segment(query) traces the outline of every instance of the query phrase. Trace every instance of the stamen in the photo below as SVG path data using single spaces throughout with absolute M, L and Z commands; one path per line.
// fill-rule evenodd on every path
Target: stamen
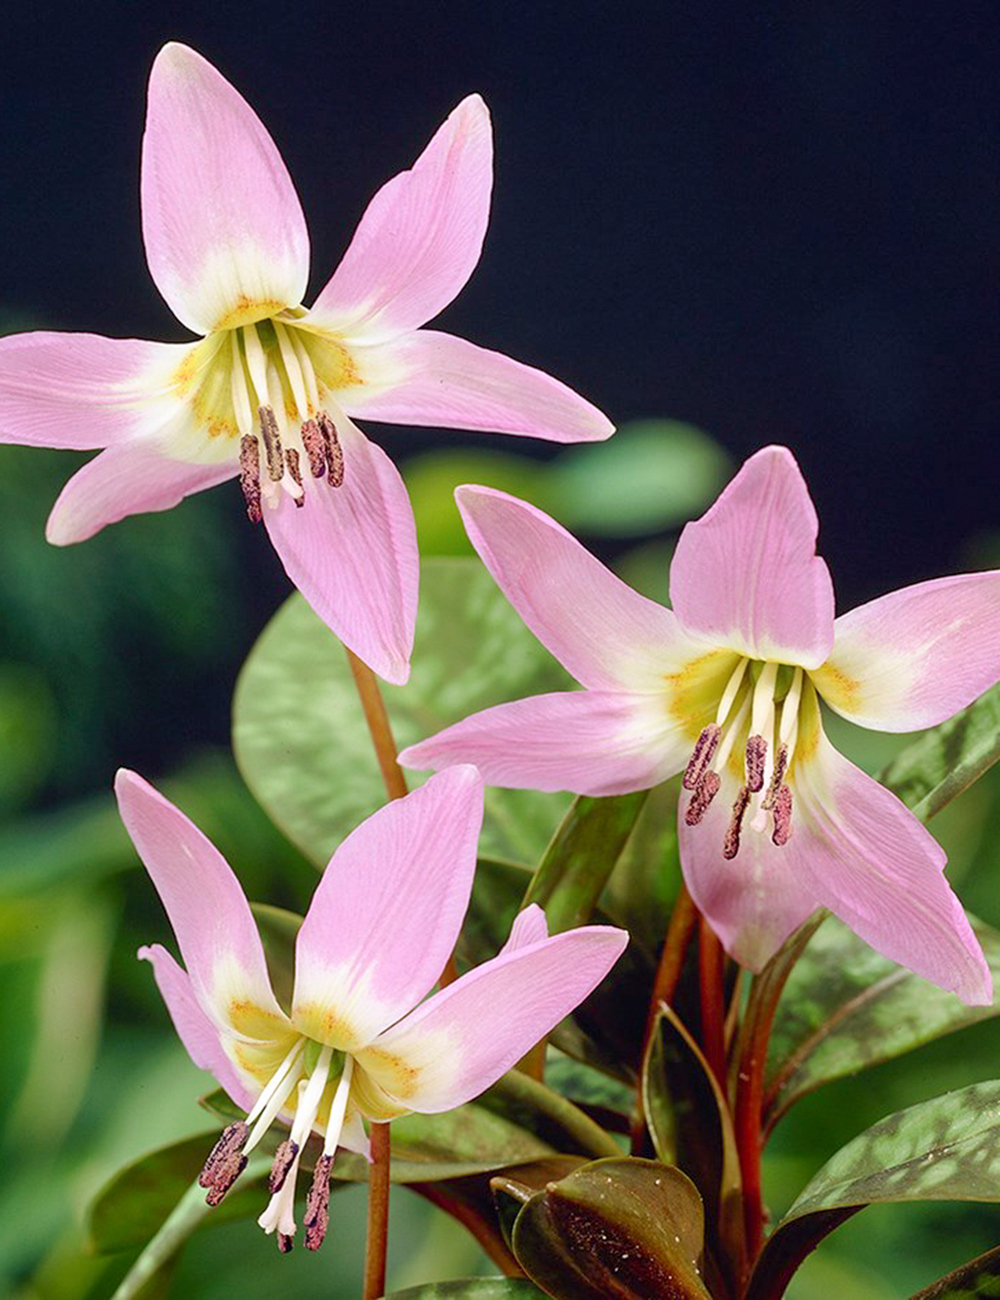
M 719 703 L 716 720 L 717 725 L 723 725 L 734 702 L 748 664 L 748 660 L 742 657 L 730 676 Z
M 324 411 L 319 414 L 318 421 L 319 428 L 324 438 L 326 462 L 330 486 L 335 488 L 342 485 L 344 478 L 344 459 L 342 447 L 339 441 L 335 424 L 328 414 Z
M 277 1243 L 279 1252 L 286 1255 L 291 1253 L 294 1243 L 292 1235 L 279 1232 L 277 1235 Z
M 252 383 L 255 390 L 258 404 L 267 405 L 269 401 L 267 377 L 267 364 L 266 357 L 255 326 L 251 323 L 243 327 L 242 332 L 247 365 Z
M 321 405 L 315 372 L 308 351 L 302 339 L 300 330 L 292 327 L 288 332 L 304 381 L 309 402 L 309 410 L 314 412 L 319 411 Z
M 252 406 L 249 395 L 245 371 L 238 340 L 238 330 L 231 333 L 231 360 L 230 371 L 232 400 L 238 428 L 242 434 L 251 434 L 253 429 L 253 421 Z
M 791 836 L 793 799 L 791 788 L 784 784 L 779 787 L 774 803 L 773 813 L 774 825 L 772 840 L 774 844 L 780 847 L 785 845 Z
M 285 460 L 288 473 L 292 479 L 297 491 L 292 494 L 297 507 L 303 507 L 305 499 L 299 452 L 294 448 L 288 448 L 285 452 Z
M 779 747 L 771 780 L 762 807 L 766 811 L 771 811 L 774 807 L 776 797 L 781 786 L 787 769 L 788 753 L 787 745 L 781 743 Z
M 271 481 L 277 483 L 282 479 L 284 471 L 284 460 L 280 433 L 274 411 L 270 406 L 263 405 L 258 408 L 258 415 L 267 461 L 268 475 Z
M 765 764 L 767 753 L 767 743 L 763 736 L 756 734 L 750 736 L 747 742 L 745 767 L 746 771 L 746 782 L 748 790 L 755 793 L 763 789 Z
M 199 1185 L 207 1190 L 206 1203 L 214 1208 L 220 1203 L 247 1165 L 247 1158 L 243 1150 L 247 1140 L 249 1129 L 245 1121 L 237 1121 L 225 1128 L 210 1153 L 198 1178 Z
M 258 523 L 262 520 L 259 446 L 257 438 L 249 434 L 241 437 L 240 450 L 240 484 L 245 500 L 248 517 L 252 523 Z
M 330 1177 L 334 1156 L 323 1154 L 317 1162 L 311 1186 L 306 1201 L 304 1223 L 306 1231 L 305 1244 L 309 1251 L 317 1251 L 322 1244 L 329 1226 Z
M 283 1186 L 286 1178 L 299 1153 L 299 1148 L 289 1137 L 279 1145 L 274 1156 L 268 1184 L 269 1190 L 272 1194 L 277 1193 Z
M 710 804 L 721 786 L 721 779 L 715 771 L 709 771 L 703 775 L 689 803 L 685 813 L 685 821 L 688 826 L 695 826 L 701 822 Z
M 273 324 L 287 378 L 301 419 L 307 418 L 309 414 L 309 403 L 298 357 L 292 345 L 285 327 L 274 319 Z
M 684 788 L 690 790 L 696 789 L 717 748 L 722 729 L 716 724 L 711 724 L 703 729 L 699 736 L 688 764 L 682 782 Z
M 750 712 L 751 694 L 747 692 L 737 712 L 727 726 L 719 747 L 714 758 L 712 765 L 713 770 L 720 773 L 725 769 L 732 751 Z
M 301 426 L 301 438 L 309 463 L 311 475 L 318 479 L 323 477 L 326 471 L 326 442 L 315 419 L 308 419 Z
M 750 792 L 745 785 L 740 788 L 739 793 L 733 807 L 733 816 L 725 836 L 723 847 L 723 856 L 728 860 L 735 858 L 739 850 L 740 844 L 740 835 L 743 818 L 749 802 Z
M 298 1065 L 306 1044 L 306 1039 L 300 1036 L 295 1042 L 259 1096 L 252 1109 L 247 1116 L 247 1123 L 251 1125 L 268 1110 L 276 1095 L 281 1089 L 282 1084 L 289 1083 L 282 1093 L 282 1104 L 297 1079 L 297 1069 L 289 1082 L 289 1076 L 293 1070 Z M 251 1150 L 259 1139 L 256 1125 L 247 1148 Z
M 277 1190 L 273 1191 L 267 1207 L 258 1219 L 258 1224 L 266 1233 L 279 1232 L 279 1248 L 284 1249 L 281 1243 L 281 1234 L 291 1238 L 295 1233 L 294 1210 L 295 1184 L 302 1150 L 314 1124 L 328 1079 L 333 1049 L 323 1045 L 309 1079 L 300 1081 L 298 1100 L 288 1146 L 293 1148 L 291 1160 L 287 1167 L 275 1157 L 275 1166 L 272 1170 L 272 1179 L 279 1172 L 281 1180 Z
M 793 747 L 790 738 L 797 729 L 798 714 L 803 682 L 803 672 L 802 668 L 796 668 L 793 675 L 791 684 L 782 704 L 781 719 L 779 733 L 779 743 L 787 745 L 789 752 L 789 762 Z

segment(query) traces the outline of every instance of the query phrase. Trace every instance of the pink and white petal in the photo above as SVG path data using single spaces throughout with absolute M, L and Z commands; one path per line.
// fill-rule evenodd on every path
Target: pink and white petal
M 536 696 L 483 710 L 402 751 L 399 761 L 408 768 L 440 770 L 456 763 L 475 763 L 489 785 L 600 796 L 651 788 L 685 768 L 692 744 L 682 729 L 666 718 L 662 697 L 602 691 L 574 691 Z
M 834 710 L 857 724 L 882 731 L 903 732 L 933 726 L 961 710 L 1000 679 L 1000 571 L 960 575 L 924 582 L 896 591 L 851 611 L 836 620 L 833 651 L 825 664 L 811 674 L 818 691 Z
M 353 357 L 365 382 L 343 396 L 349 413 L 375 420 L 417 426 L 430 426 L 530 436 L 564 443 L 607 439 L 615 428 L 603 413 L 560 381 L 542 371 L 459 338 L 431 330 L 418 330 L 381 345 L 353 348 Z
M 517 498 L 490 488 L 468 485 L 457 488 L 455 495 L 468 535 L 491 575 L 532 632 L 583 686 L 599 689 L 661 690 L 666 675 L 680 671 L 690 659 L 704 654 L 705 647 L 684 635 L 673 613 L 632 590 L 583 547 L 569 532 L 545 513 Z
M 818 901 L 829 908 L 877 951 L 975 1006 L 992 1002 L 992 980 L 983 953 L 958 900 L 943 874 L 946 858 L 943 850 L 898 798 L 842 757 L 822 735 L 815 757 L 796 770 L 797 807 L 791 840 L 782 852 L 790 852 L 790 865 Z
M 264 523 L 289 577 L 322 620 L 353 651 L 385 680 L 400 685 L 408 679 L 416 616 L 419 575 L 419 561 L 414 520 L 405 485 L 389 457 L 341 415 L 336 422 L 345 461 L 344 482 L 332 489 L 324 478 L 307 483 L 305 505 L 300 510 L 285 493 L 278 508 L 264 510 Z
M 399 174 L 382 187 L 369 204 L 343 260 L 317 299 L 312 310 L 349 338 L 377 342 L 417 328 L 441 312 L 461 290 L 478 262 L 488 221 L 492 183 L 492 131 L 488 109 L 478 94 L 463 100 L 441 126 L 412 168 Z
M 199 335 L 264 318 L 300 303 L 306 287 L 309 265 L 309 241 L 304 215 L 284 162 L 268 132 L 245 100 L 207 60 L 188 47 L 172 41 L 159 52 L 150 75 L 146 126 L 142 148 L 141 194 L 143 231 L 149 268 L 159 290 L 179 320 Z
M 233 872 L 215 846 L 183 813 L 134 772 L 122 768 L 116 776 L 115 787 L 120 815 L 166 909 L 197 1001 L 221 1029 L 255 1040 L 275 1039 L 287 1031 L 288 1023 L 271 990 L 263 949 L 248 903 Z
M 166 1005 L 175 1029 L 191 1059 L 201 1069 L 210 1071 L 235 1103 L 245 1110 L 250 1110 L 254 1100 L 222 1045 L 218 1028 L 200 1006 L 187 974 L 160 944 L 139 948 L 138 957 L 152 964 L 157 985 Z
M 107 526 L 131 515 L 170 509 L 187 496 L 226 481 L 238 472 L 235 462 L 203 464 L 178 461 L 160 454 L 153 443 L 134 442 L 105 449 L 74 475 L 63 488 L 50 514 L 46 528 L 46 539 L 54 545 L 67 545 L 85 540 Z
M 83 450 L 117 445 L 160 427 L 177 400 L 171 396 L 171 376 L 175 376 L 189 354 L 191 345 L 167 344 L 78 333 L 33 332 L 0 339 L 0 442 Z
M 707 513 L 684 528 L 673 558 L 670 578 L 671 604 L 683 629 L 691 634 L 751 657 L 816 668 L 828 658 L 833 641 L 834 599 L 831 579 L 825 562 L 816 555 L 818 519 L 796 460 L 785 447 L 769 446 L 756 453 L 743 466 Z
M 820 904 L 809 883 L 802 878 L 788 844 L 780 848 L 772 843 L 769 831 L 754 833 L 745 820 L 738 856 L 727 861 L 722 850 L 738 788 L 734 780 L 726 780 L 698 826 L 687 826 L 684 816 L 690 796 L 683 792 L 678 808 L 678 832 L 682 872 L 692 898 L 734 960 L 753 971 L 760 971 L 787 938 Z M 794 840 L 800 835 L 800 828 L 796 827 Z
M 536 943 L 508 951 L 471 971 L 435 995 L 357 1055 L 360 1065 L 392 1096 L 416 1112 L 435 1113 L 456 1107 L 485 1091 L 526 1052 L 587 997 L 611 969 L 629 941 L 627 933 L 614 927 L 590 926 L 571 930 Z
M 518 913 L 513 922 L 508 939 L 498 955 L 502 955 L 541 941 L 548 937 L 547 919 L 544 910 L 536 904 L 532 904 Z
M 414 1007 L 436 983 L 454 947 L 469 902 L 483 815 L 483 780 L 475 768 L 462 765 L 430 779 L 424 786 L 386 805 L 357 827 L 335 852 L 322 877 L 297 938 L 295 986 L 292 1017 L 297 1030 L 311 1038 L 353 1053 Z

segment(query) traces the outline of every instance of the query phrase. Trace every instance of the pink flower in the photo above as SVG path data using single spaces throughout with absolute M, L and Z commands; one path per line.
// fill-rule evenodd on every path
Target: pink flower
M 237 879 L 214 845 L 183 814 L 136 774 L 122 770 L 115 781 L 121 816 L 171 919 L 186 971 L 159 945 L 143 948 L 180 1037 L 193 1061 L 213 1075 L 248 1117 L 226 1129 L 201 1174 L 210 1205 L 220 1202 L 245 1165 L 247 1156 L 277 1118 L 292 1128 L 278 1150 L 271 1173 L 272 1200 L 258 1222 L 288 1250 L 293 1239 L 295 1182 L 303 1145 L 313 1129 L 326 1136 L 306 1207 L 307 1247 L 318 1249 L 326 1229 L 330 1170 L 337 1146 L 368 1153 L 362 1116 L 382 1123 L 413 1111 L 433 1113 L 457 1107 L 487 1089 L 603 979 L 627 944 L 627 933 L 610 927 L 590 926 L 548 937 L 544 913 L 533 905 L 518 916 L 500 954 L 425 1000 L 454 946 L 469 901 L 483 810 L 483 782 L 474 767 L 456 767 L 370 817 L 340 845 L 323 875 L 297 938 L 295 982 L 290 1015 L 280 1007 L 272 991 L 258 930 Z
M 446 334 L 419 328 L 455 298 L 477 264 L 487 225 L 492 181 L 492 140 L 488 110 L 477 95 L 461 102 L 413 166 L 385 185 L 370 203 L 345 257 L 310 309 L 301 307 L 309 270 L 309 243 L 303 212 L 278 150 L 249 105 L 207 61 L 182 44 L 164 46 L 152 67 L 142 158 L 142 218 L 148 263 L 155 282 L 179 321 L 203 338 L 197 343 L 167 344 L 80 334 L 32 333 L 0 340 L 0 441 L 79 449 L 106 448 L 67 483 L 50 516 L 46 536 L 57 545 L 80 541 L 129 514 L 171 508 L 185 496 L 239 475 L 251 520 L 262 519 L 291 579 L 338 636 L 388 681 L 406 681 L 416 611 L 418 559 L 412 513 L 402 480 L 388 458 L 348 417 L 529 435 L 565 442 L 606 438 L 614 429 L 599 411 L 556 380 L 534 369 Z
M 586 689 L 531 698 L 482 711 L 403 752 L 402 762 L 419 769 L 473 761 L 493 784 L 606 795 L 646 788 L 685 772 L 679 822 L 682 867 L 691 894 L 733 957 L 757 971 L 818 904 L 829 908 L 876 949 L 972 1004 L 991 1001 L 991 978 L 977 941 L 943 873 L 946 855 L 898 799 L 840 755 L 824 735 L 819 700 L 856 724 L 891 732 L 932 727 L 972 701 L 1000 677 L 1000 571 L 929 581 L 889 594 L 836 619 L 829 569 L 815 553 L 818 519 L 795 460 L 784 447 L 767 447 L 750 458 L 710 510 L 681 534 L 670 573 L 672 612 L 631 591 L 553 520 L 524 502 L 482 487 L 461 487 L 456 494 L 470 537 L 498 584 L 535 634 Z

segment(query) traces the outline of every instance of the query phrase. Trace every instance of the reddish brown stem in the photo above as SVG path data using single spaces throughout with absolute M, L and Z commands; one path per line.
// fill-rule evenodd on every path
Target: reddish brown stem
M 369 1186 L 363 1294 L 363 1300 L 377 1300 L 385 1294 L 386 1263 L 388 1236 L 391 1131 L 389 1124 L 372 1123 L 370 1137 L 372 1162 L 369 1168 Z
M 721 944 L 705 917 L 699 918 L 699 975 L 702 1048 L 706 1059 L 721 1088 L 725 1091 L 726 1083 L 725 1023 L 724 989 L 723 984 L 724 964 Z

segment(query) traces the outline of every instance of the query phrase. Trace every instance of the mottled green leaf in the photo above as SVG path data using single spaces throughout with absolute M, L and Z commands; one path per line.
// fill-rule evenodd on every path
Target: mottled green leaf
M 893 1058 L 930 1041 L 1000 1013 L 1000 998 L 992 1006 L 970 1006 L 877 953 L 835 918 L 828 918 L 814 935 L 790 975 L 778 1008 L 771 1039 L 765 1083 L 765 1114 L 768 1125 L 774 1125 L 796 1100 L 827 1082 Z M 996 982 L 1000 989 L 1000 934 L 980 921 L 970 918 Z
M 323 865 L 346 834 L 385 802 L 383 787 L 343 647 L 297 594 L 282 606 L 254 647 L 239 678 L 234 704 L 234 749 L 246 782 L 275 823 L 318 865 Z M 455 558 L 433 558 L 423 561 L 413 671 L 406 687 L 382 686 L 396 741 L 401 748 L 488 705 L 536 693 L 570 688 L 572 680 L 532 636 L 478 561 Z M 569 796 L 489 789 L 481 848 L 486 855 L 533 864 L 539 859 L 569 801 Z
M 532 1300 L 545 1295 L 533 1283 L 525 1279 L 487 1278 L 469 1278 L 426 1284 L 391 1293 L 384 1300 Z
M 910 1300 L 973 1300 L 977 1297 L 1000 1297 L 1000 1246 L 966 1263 L 928 1287 L 911 1296 Z
M 679 1170 L 653 1161 L 622 1157 L 588 1163 L 529 1199 L 516 1218 L 512 1237 L 515 1253 L 526 1273 L 557 1300 L 642 1300 L 653 1295 L 678 1300 L 711 1300 L 698 1270 L 703 1238 L 702 1206 L 696 1188 Z
M 537 1193 L 550 1183 L 566 1176 L 583 1163 L 580 1157 L 556 1156 L 544 1161 L 538 1161 L 526 1166 L 515 1166 L 491 1178 L 489 1183 L 494 1209 L 507 1246 L 512 1249 L 512 1239 L 514 1224 L 521 1209 Z
M 895 758 L 879 779 L 896 793 L 922 821 L 927 821 L 1000 760 L 1000 683 L 957 715 L 924 734 Z

